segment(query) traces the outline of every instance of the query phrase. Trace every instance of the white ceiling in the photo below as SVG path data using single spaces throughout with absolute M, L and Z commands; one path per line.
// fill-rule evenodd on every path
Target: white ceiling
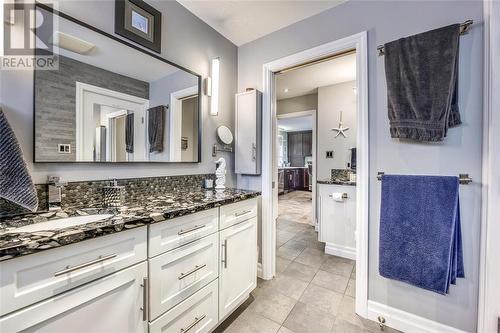
M 285 27 L 338 5 L 347 0 L 310 0 L 306 1 L 302 0 L 269 0 L 263 1 L 255 0 L 251 1 L 245 0 L 238 1 L 232 0 L 176 0 L 182 5 L 236 45 L 239 46 L 264 36 Z
M 279 129 L 285 131 L 295 131 L 308 130 L 312 130 L 312 116 L 308 115 L 310 116 L 305 116 L 290 118 L 285 118 L 279 119 L 277 120 L 278 126 Z
M 281 74 L 277 75 L 276 83 L 277 95 L 278 100 L 300 96 L 317 92 L 317 88 L 334 84 L 356 80 L 356 54 L 351 54 L 328 61 L 294 70 Z M 288 92 L 284 91 L 288 88 Z

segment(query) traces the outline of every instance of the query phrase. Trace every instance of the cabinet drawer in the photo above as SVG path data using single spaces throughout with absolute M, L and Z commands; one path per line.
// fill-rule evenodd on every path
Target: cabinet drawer
M 56 295 L 83 284 L 113 273 L 119 270 L 147 259 L 147 231 L 146 227 L 142 227 L 73 244 L 18 258 L 0 263 L 0 316 L 15 310 Z
M 216 326 L 218 322 L 218 284 L 216 280 L 194 294 L 190 297 L 179 304 L 160 317 L 149 324 L 149 333 L 176 332 L 191 332 L 202 333 L 211 332 Z
M 149 260 L 150 284 L 150 314 L 152 319 L 156 318 L 160 315 L 185 299 L 195 292 L 215 279 L 218 275 L 218 232 L 214 234 L 178 248 L 156 257 Z
M 220 207 L 220 230 L 224 229 L 230 226 L 257 216 L 257 200 L 258 199 L 254 198 L 226 205 Z
M 153 257 L 191 242 L 211 234 L 218 231 L 218 207 L 212 209 L 176 218 L 168 221 L 149 225 L 149 257 Z
M 143 315 L 143 282 L 147 274 L 147 263 L 143 262 L 59 295 L 48 299 L 0 318 L 0 332 L 8 333 L 21 332 L 52 333 L 68 332 L 77 333 L 100 332 L 140 333 L 147 331 L 147 322 Z

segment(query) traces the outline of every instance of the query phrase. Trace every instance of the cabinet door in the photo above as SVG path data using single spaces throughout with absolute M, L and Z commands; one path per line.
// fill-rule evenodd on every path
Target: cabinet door
M 144 294 L 143 286 L 145 277 L 147 277 L 147 264 L 144 262 L 100 279 L 34 305 L 12 313 L 0 319 L 0 332 L 26 332 L 49 333 L 60 332 L 83 333 L 93 332 L 106 333 L 119 333 L 147 332 L 147 318 L 143 316 Z
M 220 233 L 221 256 L 219 280 L 219 320 L 223 320 L 246 299 L 251 291 L 256 287 L 257 269 L 257 220 L 255 217 L 223 230 Z
M 292 156 L 301 156 L 302 154 L 302 133 L 300 132 L 297 132 L 293 133 L 289 133 L 288 137 L 289 143 L 289 151 Z
M 356 187 L 352 186 L 330 185 L 321 184 L 319 187 L 319 240 L 327 243 L 327 254 L 329 249 L 337 253 L 329 253 L 340 256 L 346 256 L 355 252 L 356 246 L 355 231 L 356 233 Z M 335 192 L 346 193 L 348 197 L 341 202 L 334 201 L 330 195 Z
M 312 156 L 312 132 L 306 132 L 302 134 L 302 152 L 304 157 L 307 156 Z
M 235 118 L 236 127 L 235 134 L 235 172 L 241 174 L 260 174 L 261 170 L 260 164 L 261 128 L 261 106 L 262 96 L 260 92 L 254 90 L 249 92 L 241 93 L 236 95 L 235 107 L 236 111 Z

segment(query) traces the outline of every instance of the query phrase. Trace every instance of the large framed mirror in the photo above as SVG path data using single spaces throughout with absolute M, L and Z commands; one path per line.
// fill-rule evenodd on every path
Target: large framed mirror
M 112 35 L 108 34 L 44 5 L 37 4 L 36 26 L 37 46 L 36 51 L 37 55 L 49 54 L 47 44 L 55 63 L 54 68 L 39 68 L 34 71 L 34 161 L 63 163 L 80 162 L 201 162 L 201 76 Z

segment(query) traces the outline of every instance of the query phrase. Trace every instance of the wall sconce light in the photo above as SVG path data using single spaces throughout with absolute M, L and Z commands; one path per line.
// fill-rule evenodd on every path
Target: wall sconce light
M 211 97 L 210 104 L 210 115 L 217 116 L 219 111 L 219 78 L 220 58 L 213 58 L 211 65 L 211 80 L 207 80 L 207 91 L 210 91 L 211 93 L 209 96 Z

